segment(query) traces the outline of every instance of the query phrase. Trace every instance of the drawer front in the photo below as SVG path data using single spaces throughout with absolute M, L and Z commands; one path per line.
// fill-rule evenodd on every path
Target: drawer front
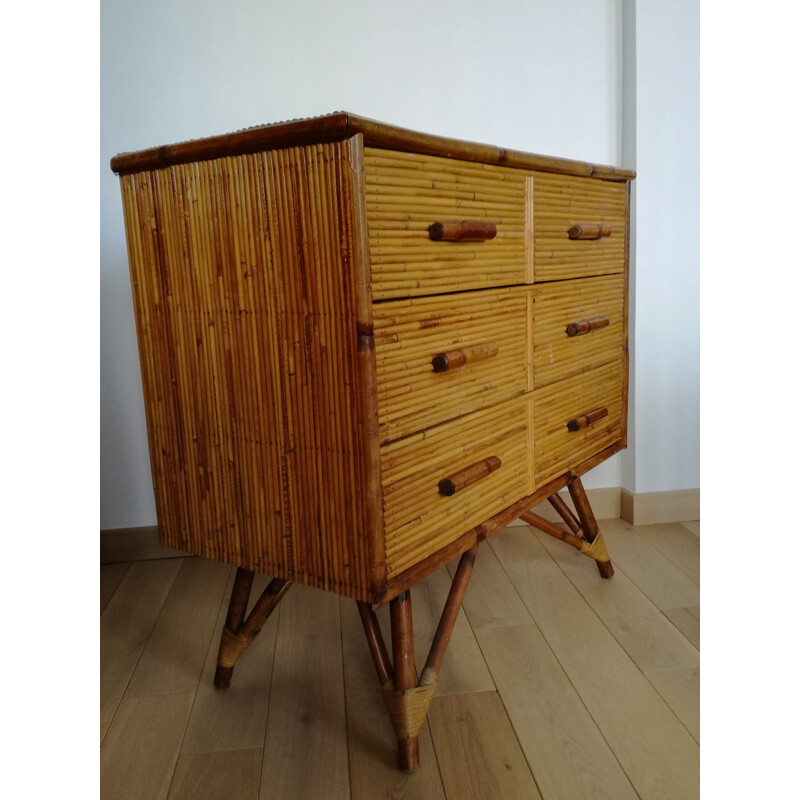
M 375 304 L 374 309 L 375 340 L 380 433 L 382 442 L 394 440 L 439 423 L 503 401 L 532 388 L 530 363 L 533 322 L 533 300 L 530 288 L 515 287 L 455 295 L 444 295 Z
M 534 249 L 534 281 L 547 281 L 620 272 L 624 270 L 626 231 L 627 184 L 588 178 L 536 173 L 533 179 Z
M 436 427 L 381 448 L 381 458 L 387 569 L 390 578 L 455 540 L 461 535 L 532 491 L 530 453 L 532 398 L 530 394 Z M 457 490 L 450 495 L 440 492 L 440 482 L 450 478 Z M 445 483 L 443 491 L 450 491 Z
M 619 273 L 606 276 L 541 284 L 536 285 L 533 292 L 535 298 L 533 323 L 534 337 L 533 349 L 534 385 L 538 388 L 619 358 L 622 352 L 623 338 L 624 274 Z
M 532 237 L 531 204 L 526 202 L 526 173 L 517 170 L 444 158 L 365 148 L 366 202 L 373 300 L 399 298 L 531 282 L 532 250 L 528 245 Z M 429 228 L 436 223 L 446 226 L 459 222 L 476 223 L 483 229 L 489 224 L 496 228 L 495 237 L 476 240 L 467 232 L 464 238 L 452 240 L 433 240 Z
M 622 435 L 623 391 L 622 360 L 614 362 L 536 390 L 533 394 L 534 409 L 535 467 L 535 484 L 537 488 L 560 475 L 620 440 Z M 594 421 L 594 416 L 602 415 L 602 409 L 607 413 Z M 571 425 L 577 430 L 570 430 L 569 423 L 578 423 Z

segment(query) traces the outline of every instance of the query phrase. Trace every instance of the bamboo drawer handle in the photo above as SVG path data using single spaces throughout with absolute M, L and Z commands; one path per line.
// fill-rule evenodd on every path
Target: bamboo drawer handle
M 434 355 L 431 363 L 433 367 L 434 372 L 440 373 L 463 366 L 464 364 L 482 360 L 496 356 L 499 350 L 498 345 L 490 342 L 465 348 L 448 351 Z
M 610 226 L 603 224 L 586 224 L 582 225 L 578 224 L 571 227 L 568 231 L 568 235 L 571 240 L 595 240 L 611 236 L 612 230 Z
M 605 407 L 601 407 L 571 420 L 567 424 L 568 430 L 572 432 L 578 431 L 587 427 L 608 416 L 608 409 Z
M 501 466 L 501 461 L 497 456 L 492 456 L 488 458 L 471 465 L 455 473 L 440 481 L 438 485 L 439 493 L 444 496 L 451 496 L 460 490 L 474 483 L 495 471 Z
M 427 227 L 430 239 L 436 241 L 479 241 L 492 239 L 496 236 L 497 230 L 495 223 L 480 221 L 458 221 L 460 222 L 444 223 L 436 222 Z
M 586 319 L 568 324 L 566 328 L 566 334 L 571 337 L 585 334 L 595 330 L 607 327 L 610 323 L 609 317 L 595 317 L 597 318 Z

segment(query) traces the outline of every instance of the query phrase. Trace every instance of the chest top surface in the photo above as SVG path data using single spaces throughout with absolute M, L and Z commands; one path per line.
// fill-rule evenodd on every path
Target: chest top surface
M 627 180 L 636 176 L 633 171 L 615 167 L 546 156 L 489 145 L 423 133 L 370 119 L 348 112 L 335 112 L 325 115 L 254 126 L 234 132 L 117 155 L 111 161 L 111 169 L 118 174 L 146 170 L 213 158 L 245 154 L 266 150 L 343 140 L 361 133 L 366 146 L 460 159 L 481 163 L 610 179 Z

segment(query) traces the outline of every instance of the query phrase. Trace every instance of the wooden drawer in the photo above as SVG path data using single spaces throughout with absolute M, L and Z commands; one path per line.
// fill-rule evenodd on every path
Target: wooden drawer
M 534 339 L 533 344 L 534 384 L 537 388 L 619 358 L 622 352 L 623 338 L 624 274 L 618 273 L 612 275 L 542 284 L 537 284 L 533 290 L 535 300 L 533 321 Z
M 527 395 L 438 426 L 381 448 L 381 461 L 388 577 L 392 577 L 453 541 L 465 532 L 532 491 L 530 448 L 532 395 Z M 440 493 L 439 482 L 487 459 L 499 459 L 500 465 L 491 472 L 449 496 Z
M 522 284 L 531 281 L 531 250 L 525 233 L 531 231 L 530 204 L 526 202 L 526 173 L 518 170 L 445 158 L 365 148 L 366 208 L 367 214 L 373 300 L 399 298 L 495 286 Z M 496 228 L 495 238 L 478 241 L 433 241 L 428 228 L 435 223 L 449 224 L 462 221 L 492 223 Z
M 515 287 L 503 289 L 419 298 L 375 304 L 374 316 L 380 434 L 381 442 L 390 441 L 523 393 L 532 388 L 530 364 L 533 321 L 533 300 L 530 288 Z
M 622 361 L 618 360 L 537 390 L 533 394 L 534 401 L 535 483 L 537 488 L 615 443 L 623 436 L 623 382 Z M 577 430 L 569 430 L 568 423 L 578 419 L 604 408 L 607 413 L 603 418 Z
M 627 187 L 625 183 L 553 174 L 537 173 L 533 179 L 534 249 L 534 280 L 538 282 L 612 273 L 623 271 L 625 262 Z M 574 228 L 572 236 L 578 235 L 578 226 L 582 237 L 596 236 L 601 228 L 604 234 L 598 238 L 570 238 L 570 230 Z

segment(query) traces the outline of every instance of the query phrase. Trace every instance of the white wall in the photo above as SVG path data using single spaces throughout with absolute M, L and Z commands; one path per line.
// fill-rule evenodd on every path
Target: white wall
M 622 0 L 559 0 L 442 3 L 413 0 L 404 3 L 357 0 L 291 2 L 186 0 L 102 0 L 101 15 L 101 528 L 152 525 L 155 521 L 118 180 L 107 167 L 115 153 L 230 131 L 260 123 L 343 110 L 427 132 L 598 163 L 620 164 L 622 156 Z M 690 329 L 677 341 L 657 308 L 643 332 L 646 353 L 661 353 L 671 369 L 660 376 L 637 370 L 636 392 L 660 392 L 654 403 L 697 402 L 692 386 L 663 394 L 661 385 L 681 374 L 682 352 L 695 346 Z M 672 260 L 657 253 L 667 239 L 657 226 L 651 234 L 663 237 L 648 250 L 659 270 L 642 303 L 660 293 L 683 304 L 685 280 L 677 295 L 670 280 Z M 676 463 L 671 456 L 642 485 L 679 489 L 691 457 Z M 587 487 L 622 485 L 621 456 L 616 456 L 586 476 Z M 635 430 L 637 440 L 663 447 L 652 413 Z M 696 279 L 685 296 L 696 305 Z M 671 41 L 656 50 L 671 59 Z M 670 178 L 670 165 L 661 165 L 659 175 Z M 637 491 L 642 463 L 636 456 Z M 654 156 L 640 145 L 649 166 Z M 647 66 L 655 72 L 655 54 Z M 672 404 L 668 415 L 682 412 Z M 678 97 L 671 108 L 682 108 Z

